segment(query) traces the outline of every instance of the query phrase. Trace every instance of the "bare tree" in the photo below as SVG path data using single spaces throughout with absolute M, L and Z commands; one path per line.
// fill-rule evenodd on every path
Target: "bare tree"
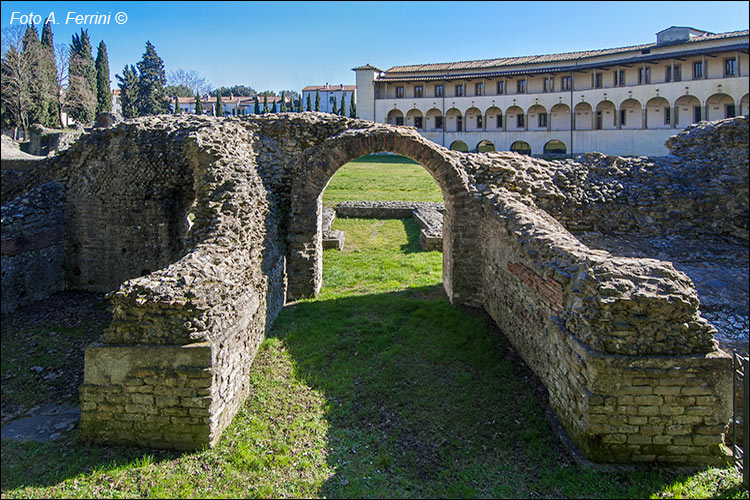
M 199 94 L 203 95 L 208 93 L 211 89 L 211 83 L 204 77 L 200 76 L 196 70 L 185 70 L 180 68 L 178 70 L 170 72 L 167 78 L 167 85 L 175 87 L 183 86 L 190 90 L 192 95 Z
M 69 72 L 70 48 L 66 43 L 55 43 L 56 75 L 56 91 L 60 123 L 63 124 L 62 116 L 63 108 L 65 104 L 65 98 Z
M 1 76 L 0 81 L 0 98 L 9 122 L 14 126 L 14 138 L 18 138 L 18 127 L 23 128 L 25 138 L 28 127 L 28 112 L 31 105 L 31 98 L 29 88 L 29 84 L 31 60 L 28 52 L 22 50 L 22 41 L 25 30 L 25 26 L 10 26 L 2 29 L 2 57 L 0 69 Z

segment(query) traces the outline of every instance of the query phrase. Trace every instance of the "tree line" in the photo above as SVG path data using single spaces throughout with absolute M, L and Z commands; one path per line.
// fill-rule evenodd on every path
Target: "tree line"
M 3 29 L 2 58 L 0 62 L 0 120 L 3 128 L 21 129 L 26 133 L 30 125 L 37 124 L 53 128 L 62 127 L 63 112 L 76 121 L 86 124 L 92 122 L 98 112 L 111 111 L 112 105 L 106 44 L 101 40 L 98 46 L 96 60 L 92 54 L 92 46 L 86 29 L 74 34 L 70 45 L 54 44 L 51 24 L 45 21 L 40 36 L 36 27 L 32 24 L 25 27 L 14 26 Z

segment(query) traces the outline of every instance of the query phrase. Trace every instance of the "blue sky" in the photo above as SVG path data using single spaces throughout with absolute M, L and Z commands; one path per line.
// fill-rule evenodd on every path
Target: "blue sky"
M 2 28 L 18 23 L 19 14 L 55 14 L 54 41 L 70 43 L 72 33 L 86 28 L 95 48 L 103 38 L 108 48 L 112 83 L 125 64 L 135 64 L 143 54 L 146 40 L 152 41 L 168 72 L 179 68 L 196 70 L 214 85 L 248 84 L 257 90 L 300 89 L 308 84 L 354 84 L 353 67 L 368 63 L 384 69 L 397 65 L 454 61 L 563 52 L 641 44 L 655 41 L 655 33 L 672 25 L 689 26 L 714 32 L 748 29 L 749 2 L 739 2 L 281 2 L 66 2 L 2 1 Z M 67 13 L 112 15 L 109 24 L 87 25 L 66 24 Z M 119 11 L 128 15 L 125 24 L 116 24 L 114 17 Z

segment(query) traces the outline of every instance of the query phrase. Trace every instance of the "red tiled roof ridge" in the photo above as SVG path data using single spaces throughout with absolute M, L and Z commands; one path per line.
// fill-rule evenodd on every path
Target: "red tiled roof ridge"
M 341 84 L 333 84 L 335 85 L 330 85 L 326 88 L 323 84 L 318 86 L 314 85 L 307 86 L 302 89 L 303 91 L 320 90 L 325 90 L 334 91 L 341 90 Z M 356 85 L 343 85 L 344 90 L 356 90 Z

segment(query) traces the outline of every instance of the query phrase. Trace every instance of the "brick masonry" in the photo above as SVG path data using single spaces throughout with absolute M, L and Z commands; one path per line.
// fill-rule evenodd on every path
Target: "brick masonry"
M 43 198 L 22 223 L 23 195 L 3 205 L 3 237 L 11 243 L 3 255 L 3 311 L 18 306 L 18 291 L 6 292 L 6 262 L 19 277 L 45 268 L 36 252 L 58 247 L 61 256 L 52 267 L 56 274 L 41 278 L 36 286 L 105 291 L 113 307 L 113 320 L 98 343 L 87 350 L 82 398 L 81 436 L 100 442 L 189 449 L 215 444 L 247 395 L 249 370 L 262 337 L 287 299 L 315 295 L 322 284 L 322 192 L 335 171 L 346 162 L 371 152 L 390 151 L 418 161 L 435 178 L 443 194 L 443 283 L 451 302 L 484 307 L 548 389 L 550 403 L 571 437 L 591 460 L 607 462 L 722 463 L 727 456 L 722 440 L 729 417 L 730 357 L 716 346 L 713 327 L 699 315 L 697 293 L 691 281 L 668 262 L 615 256 L 583 245 L 565 228 L 588 223 L 609 231 L 713 233 L 746 239 L 747 180 L 747 118 L 685 131 L 673 141 L 688 157 L 660 164 L 593 155 L 568 162 L 546 162 L 511 153 L 466 154 L 449 151 L 421 137 L 415 130 L 316 113 L 226 118 L 188 116 L 139 118 L 87 134 L 26 178 L 40 189 L 47 180 L 64 187 L 64 196 Z M 729 149 L 706 165 L 689 145 L 694 136 L 711 145 L 712 131 L 725 137 L 746 137 L 724 146 Z M 723 178 L 723 189 L 686 186 L 689 178 Z M 658 184 L 664 197 L 650 196 L 651 182 Z

